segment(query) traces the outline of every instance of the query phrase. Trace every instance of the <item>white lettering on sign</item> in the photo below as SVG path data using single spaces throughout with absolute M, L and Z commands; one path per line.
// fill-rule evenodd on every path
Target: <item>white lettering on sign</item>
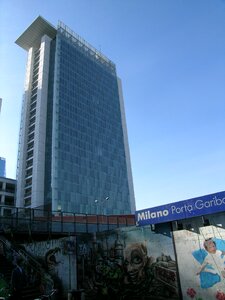
M 166 208 L 165 210 L 161 210 L 153 212 L 152 212 L 149 210 L 148 210 L 144 212 L 138 213 L 138 221 L 153 219 L 163 217 L 168 216 L 169 212 Z
M 220 206 L 225 204 L 225 197 L 221 199 L 216 197 L 215 196 L 212 200 L 206 201 L 201 200 L 197 200 L 195 204 L 195 208 L 199 210 L 201 209 L 214 207 L 215 206 Z
M 173 205 L 172 207 L 171 205 L 171 210 L 172 214 L 176 213 L 177 214 L 187 212 L 191 213 L 193 210 L 193 206 L 189 204 L 189 205 L 186 204 L 180 207 L 177 207 Z

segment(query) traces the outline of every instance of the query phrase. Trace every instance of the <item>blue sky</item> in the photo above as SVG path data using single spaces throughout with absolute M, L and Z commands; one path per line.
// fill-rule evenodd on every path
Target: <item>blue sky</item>
M 116 63 L 118 76 L 122 79 L 135 193 L 137 210 L 200 196 L 225 190 L 225 0 L 67 0 L 63 1 L 51 0 L 46 1 L 42 0 L 0 0 L 0 97 L 4 99 L 0 119 L 0 156 L 6 157 L 7 177 L 15 178 L 20 117 L 27 53 L 14 42 L 39 14 L 56 26 L 59 19 L 109 58 Z

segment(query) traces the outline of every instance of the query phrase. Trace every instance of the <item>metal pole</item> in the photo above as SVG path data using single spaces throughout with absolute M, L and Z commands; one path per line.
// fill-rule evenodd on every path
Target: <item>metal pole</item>
M 71 256 L 69 253 L 69 290 L 71 290 Z

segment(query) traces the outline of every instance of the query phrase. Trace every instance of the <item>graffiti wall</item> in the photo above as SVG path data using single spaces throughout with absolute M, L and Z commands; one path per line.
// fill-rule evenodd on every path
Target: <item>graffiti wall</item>
M 76 289 L 77 278 L 76 275 L 77 266 L 76 263 L 76 252 L 75 250 L 76 246 L 74 237 L 68 237 L 70 238 L 65 238 L 54 240 L 43 241 L 39 242 L 35 242 L 24 244 L 26 251 L 39 263 L 41 268 L 45 271 L 44 276 L 47 278 L 42 278 L 43 285 L 43 289 L 47 294 L 46 289 L 50 291 L 54 288 L 57 289 L 57 293 L 60 300 L 60 294 L 62 298 L 68 291 L 72 289 Z M 50 286 L 45 287 L 45 282 Z
M 216 299 L 221 300 L 225 299 L 225 230 L 222 228 L 214 226 L 209 226 L 205 227 L 200 227 L 199 232 L 195 232 L 184 230 L 174 232 L 174 236 L 179 272 L 181 286 L 183 297 L 183 299 L 210 300 Z
M 78 285 L 79 288 L 84 288 L 87 295 L 92 299 L 125 299 L 164 299 L 179 299 L 176 265 L 172 239 L 170 231 L 166 226 L 159 232 L 152 231 L 150 227 L 128 227 L 102 233 L 99 233 L 88 238 L 84 236 L 78 238 L 77 243 Z

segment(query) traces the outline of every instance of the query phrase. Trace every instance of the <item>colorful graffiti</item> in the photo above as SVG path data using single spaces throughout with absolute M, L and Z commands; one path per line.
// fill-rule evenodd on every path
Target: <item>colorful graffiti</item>
M 128 228 L 123 228 L 107 232 L 94 235 L 92 240 L 86 240 L 81 237 L 78 240 L 77 263 L 78 261 L 78 284 L 80 288 L 84 288 L 87 295 L 92 299 L 112 299 L 116 297 L 121 300 L 132 299 L 140 299 L 141 296 L 144 299 L 179 299 L 178 292 L 176 265 L 171 235 L 152 232 L 150 227 L 141 228 L 133 227 Z
M 55 289 L 57 292 L 57 299 L 62 299 L 66 295 L 68 290 L 76 288 L 76 275 L 75 242 L 74 238 L 63 238 L 61 239 L 30 243 L 24 245 L 28 253 L 33 256 L 34 260 L 38 262 L 42 269 L 45 271 L 42 276 L 41 280 L 40 289 L 43 294 L 49 294 Z
M 86 299 L 99 300 L 103 299 L 114 300 L 115 296 L 119 300 L 142 299 L 161 300 L 165 299 L 176 300 L 180 299 L 211 300 L 225 300 L 225 291 L 224 287 L 225 277 L 225 229 L 217 226 L 195 227 L 188 230 L 179 230 L 171 232 L 170 225 L 165 223 L 153 228 L 149 226 L 139 227 L 126 227 L 104 232 L 85 234 L 74 237 L 67 237 L 59 239 L 35 242 L 17 246 L 17 251 L 11 250 L 5 253 L 3 245 L 0 245 L 0 253 L 3 259 L 2 266 L 5 258 L 13 263 L 18 255 L 22 255 L 24 259 L 24 269 L 29 278 L 29 284 L 37 285 L 44 294 L 48 290 L 57 289 L 58 300 L 67 296 L 68 291 L 84 289 Z M 0 293 L 6 292 L 7 287 L 4 277 L 0 277 Z M 35 272 L 37 264 L 40 271 Z
M 16 298 L 20 299 L 24 293 L 27 297 L 31 296 L 32 299 L 41 297 L 45 299 L 52 297 L 54 294 L 54 299 L 59 300 L 67 298 L 68 291 L 75 289 L 77 280 L 76 276 L 75 237 L 66 237 L 61 239 L 42 241 L 15 245 L 9 241 L 3 238 L 0 242 L 0 296 L 5 298 L 13 294 L 16 288 Z M 22 281 L 24 285 L 22 289 Z
M 197 299 L 206 300 L 225 299 L 224 289 L 225 271 L 225 231 L 223 228 L 219 228 L 215 226 L 199 227 L 199 233 L 183 230 L 174 232 L 174 236 L 178 262 L 181 285 L 183 295 L 183 299 Z M 187 274 L 187 268 L 189 271 Z

